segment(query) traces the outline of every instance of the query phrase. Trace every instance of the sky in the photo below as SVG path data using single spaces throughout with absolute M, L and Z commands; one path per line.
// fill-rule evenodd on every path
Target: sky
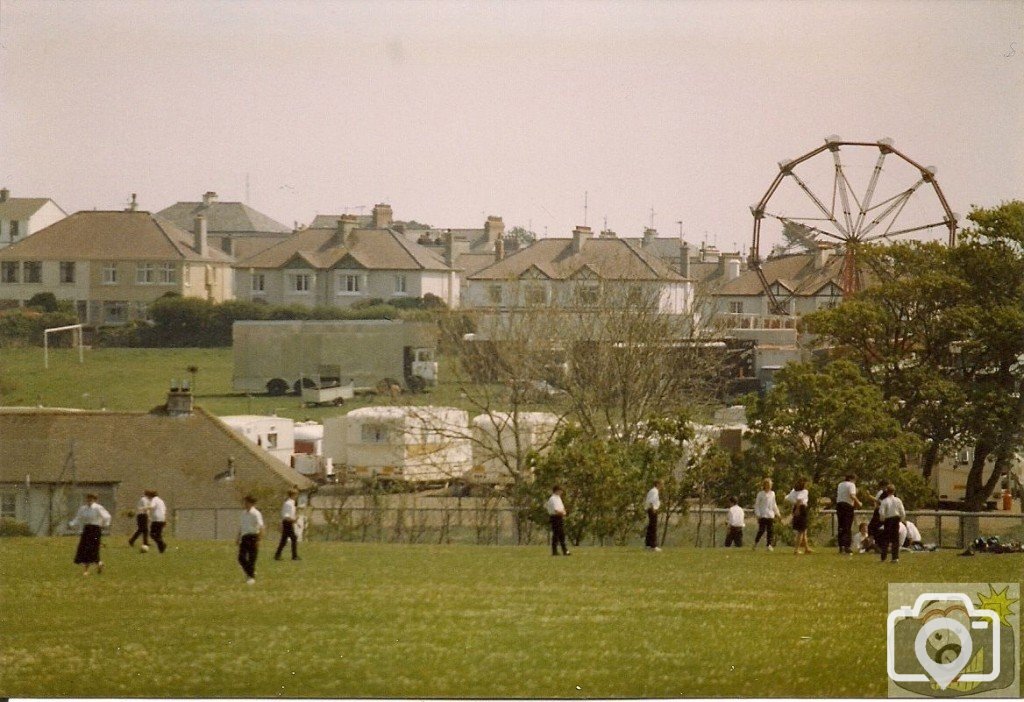
M 142 209 L 155 211 L 213 190 L 224 200 L 239 200 L 286 224 L 307 223 L 317 214 L 369 211 L 376 202 L 391 203 L 396 217 L 443 227 L 481 227 L 489 214 L 548 236 L 567 236 L 579 223 L 633 237 L 652 224 L 663 234 L 745 251 L 752 240 L 750 206 L 760 200 L 779 171 L 777 163 L 818 148 L 828 134 L 867 143 L 891 137 L 900 153 L 931 166 L 954 212 L 1024 197 L 1024 0 L 898 2 L 407 2 L 305 1 L 59 2 L 0 0 L 0 184 L 17 197 L 50 197 L 66 210 L 123 208 L 136 192 Z M 860 149 L 850 170 L 864 183 L 878 150 Z M 938 205 L 921 195 L 913 204 L 926 220 Z M 827 164 L 813 190 L 832 196 Z M 777 222 L 763 236 L 778 240 Z

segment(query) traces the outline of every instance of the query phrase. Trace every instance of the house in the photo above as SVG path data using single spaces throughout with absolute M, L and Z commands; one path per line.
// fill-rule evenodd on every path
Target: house
M 295 451 L 295 423 L 292 419 L 275 416 L 253 415 L 234 415 L 230 416 L 219 416 L 220 420 L 234 431 L 248 439 L 271 455 L 286 464 L 290 464 L 292 455 Z
M 657 256 L 630 242 L 613 236 L 594 238 L 589 227 L 577 226 L 571 238 L 550 238 L 540 239 L 506 257 L 502 239 L 497 240 L 492 264 L 468 276 L 463 302 L 465 307 L 485 310 L 512 311 L 540 305 L 549 305 L 569 309 L 589 308 L 597 304 L 603 291 L 612 287 L 633 290 L 657 296 L 659 307 L 665 313 L 682 314 L 689 310 L 693 297 L 693 282 L 678 271 L 672 269 Z
M 450 248 L 454 267 L 459 270 L 463 280 L 463 288 L 467 277 L 494 263 L 495 248 L 499 239 L 503 239 L 506 250 L 510 249 L 510 243 L 505 238 L 505 226 L 501 217 L 491 215 L 486 218 L 483 228 L 460 228 L 402 229 L 403 233 L 410 239 L 441 256 Z
M 193 407 L 190 392 L 171 389 L 167 404 L 149 413 L 114 412 L 40 408 L 0 408 L 0 515 L 27 523 L 36 535 L 62 534 L 86 492 L 96 492 L 113 517 L 111 532 L 130 535 L 136 525 L 131 513 L 139 496 L 147 489 L 157 490 L 170 509 L 170 532 L 179 538 L 233 538 L 237 532 L 237 514 L 246 493 L 277 500 L 293 487 L 308 493 L 315 484 L 237 433 L 205 410 Z M 266 508 L 273 512 L 277 505 L 271 501 Z
M 346 307 L 367 299 L 415 298 L 430 294 L 438 297 L 451 307 L 459 306 L 460 281 L 452 261 L 450 246 L 443 257 L 414 242 L 392 227 L 392 212 L 389 205 L 375 205 L 373 219 L 369 227 L 359 227 L 356 215 L 342 215 L 333 228 L 307 228 L 255 255 L 236 264 L 237 298 L 276 305 L 329 306 Z
M 52 292 L 57 299 L 74 302 L 80 321 L 96 325 L 118 324 L 146 317 L 148 305 L 168 293 L 220 302 L 232 297 L 232 258 L 209 245 L 205 220 L 198 216 L 190 233 L 149 212 L 134 210 L 134 206 L 126 211 L 81 211 L 63 219 L 12 245 L 0 250 L 0 305 L 22 305 L 38 293 Z
M 219 201 L 217 193 L 210 190 L 204 194 L 201 201 L 178 202 L 157 213 L 160 217 L 186 230 L 190 229 L 196 217 L 201 215 L 206 218 L 210 246 L 225 252 L 237 259 L 247 258 L 290 236 L 292 229 L 241 202 Z
M 19 198 L 11 197 L 9 188 L 1 188 L 0 193 L 0 249 L 19 241 L 67 216 L 65 212 L 49 198 Z

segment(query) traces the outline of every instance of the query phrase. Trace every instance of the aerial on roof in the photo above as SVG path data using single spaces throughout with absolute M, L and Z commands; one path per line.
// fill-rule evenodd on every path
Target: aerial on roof
M 471 280 L 503 280 L 519 278 L 530 269 L 535 269 L 550 279 L 570 279 L 587 269 L 602 279 L 679 282 L 686 280 L 658 257 L 624 240 L 615 238 L 591 239 L 585 240 L 577 253 L 573 238 L 548 238 L 539 240 L 470 276 Z
M 80 211 L 40 230 L 31 236 L 0 250 L 0 258 L 10 260 L 180 260 L 230 263 L 233 259 L 229 255 L 210 247 L 205 257 L 196 250 L 194 235 L 157 216 L 144 211 Z
M 279 268 L 291 263 L 295 263 L 317 269 L 330 269 L 338 266 L 376 270 L 448 270 L 447 266 L 438 254 L 408 240 L 398 232 L 390 229 L 365 229 L 355 228 L 342 237 L 337 228 L 331 229 L 315 229 L 309 228 L 297 232 L 290 237 L 239 263 L 241 268 Z
M 206 216 L 208 231 L 212 234 L 253 233 L 274 234 L 289 234 L 293 229 L 284 225 L 240 202 L 201 201 L 203 202 L 179 202 L 156 213 L 160 216 L 172 222 L 183 229 L 191 230 L 196 216 L 201 215 Z

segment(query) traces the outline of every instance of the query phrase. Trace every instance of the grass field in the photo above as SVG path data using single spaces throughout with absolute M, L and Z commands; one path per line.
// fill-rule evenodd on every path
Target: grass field
M 45 697 L 218 696 L 263 697 L 431 697 L 884 696 L 886 582 L 1015 581 L 1021 576 L 1022 556 L 957 557 L 954 553 L 907 554 L 899 565 L 881 564 L 872 556 L 839 557 L 829 550 L 798 558 L 787 552 L 669 549 L 657 555 L 626 547 L 581 549 L 568 558 L 551 558 L 543 548 L 306 543 L 301 562 L 271 560 L 271 543 L 262 546 L 256 586 L 245 586 L 231 543 L 177 542 L 166 555 L 138 554 L 114 538 L 105 547 L 106 573 L 83 578 L 72 561 L 74 539 L 3 539 L 0 548 L 0 695 Z
M 323 417 L 341 414 L 355 408 L 392 401 L 390 399 L 361 396 L 349 401 L 342 407 L 305 407 L 299 398 L 293 395 L 274 397 L 261 394 L 247 396 L 232 389 L 232 349 L 155 349 L 101 348 L 85 350 L 85 363 L 79 363 L 77 352 L 67 349 L 51 350 L 49 369 L 44 368 L 42 348 L 16 349 L 0 349 L 0 405 L 25 406 L 73 407 L 130 411 L 146 411 L 164 403 L 171 379 L 190 379 L 187 368 L 195 365 L 199 370 L 196 377 L 196 403 L 217 415 L 256 414 L 276 414 L 298 420 L 311 419 L 322 421 Z M 457 387 L 443 383 L 428 393 L 402 396 L 401 402 L 411 404 L 460 405 Z

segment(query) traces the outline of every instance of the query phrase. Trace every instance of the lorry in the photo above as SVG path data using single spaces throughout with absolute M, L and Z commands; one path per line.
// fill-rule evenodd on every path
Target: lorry
M 236 391 L 282 395 L 290 391 L 301 394 L 303 388 L 338 388 L 351 386 L 354 392 L 378 388 L 388 391 L 398 384 L 412 391 L 420 391 L 437 383 L 438 367 L 436 359 L 438 329 L 434 323 L 395 320 L 284 320 L 280 321 L 236 321 L 233 326 L 233 386 Z

